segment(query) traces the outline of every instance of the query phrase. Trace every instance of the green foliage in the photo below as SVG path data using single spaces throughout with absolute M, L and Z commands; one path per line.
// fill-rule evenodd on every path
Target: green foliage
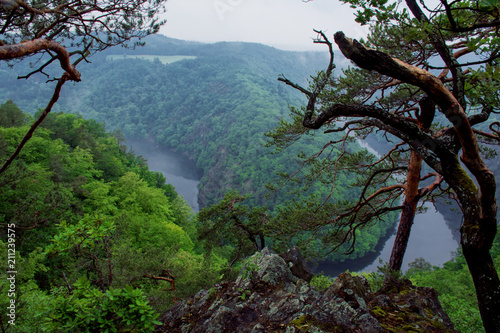
M 12 100 L 7 100 L 4 104 L 0 105 L 0 126 L 5 127 L 16 127 L 24 125 L 26 121 L 26 115 L 22 111 L 22 110 L 17 107 Z
M 324 291 L 330 287 L 333 281 L 330 277 L 323 274 L 315 274 L 312 278 L 310 284 L 318 290 L 320 291 Z
M 456 329 L 462 332 L 484 332 L 484 330 L 477 305 L 476 295 L 473 282 L 464 259 L 462 255 L 457 252 L 457 256 L 449 262 L 445 263 L 443 268 L 435 267 L 431 269 L 413 268 L 407 272 L 407 276 L 417 285 L 433 287 L 438 293 L 440 301 L 444 309 L 454 323 Z
M 0 179 L 0 220 L 4 225 L 16 225 L 16 264 L 18 268 L 16 298 L 18 305 L 16 327 L 25 332 L 38 332 L 41 326 L 47 331 L 135 331 L 139 332 L 152 331 L 156 317 L 174 303 L 176 297 L 185 297 L 201 289 L 220 281 L 221 271 L 227 268 L 227 259 L 215 253 L 205 254 L 199 242 L 195 243 L 198 232 L 195 218 L 186 202 L 180 198 L 159 173 L 150 172 L 145 162 L 119 145 L 119 140 L 105 131 L 102 125 L 71 114 L 54 113 L 48 116 L 46 123 L 38 129 L 19 157 Z M 0 156 L 2 160 L 9 156 L 26 130 L 24 125 L 20 127 L 0 127 Z M 9 299 L 3 290 L 0 296 L 0 304 L 7 306 Z M 175 281 L 175 290 L 169 282 L 165 278 Z M 3 312 L 2 322 L 6 324 L 8 319 Z M 1 233 L 5 235 L 7 228 L 2 228 Z M 6 245 L 0 242 L 0 250 Z M 1 277 L 6 278 L 4 269 Z
M 40 250 L 36 250 L 25 256 L 21 255 L 20 251 L 16 251 L 14 259 L 8 255 L 8 244 L 0 240 L 1 261 L 0 266 L 1 270 L 0 277 L 5 282 L 0 292 L 0 306 L 5 309 L 11 306 L 11 302 L 15 300 L 15 326 L 7 323 L 14 318 L 8 316 L 9 311 L 2 311 L 0 323 L 2 331 L 15 333 L 20 332 L 27 332 L 25 333 L 37 332 L 36 327 L 39 326 L 39 321 L 35 318 L 36 312 L 44 307 L 47 303 L 47 298 L 44 292 L 39 289 L 35 281 L 36 276 L 40 274 L 48 271 L 48 269 L 43 263 L 45 256 Z M 10 264 L 14 265 L 17 272 L 12 280 L 12 276 Z M 14 282 L 11 289 L 11 281 Z M 20 248 L 16 245 L 16 250 Z
M 108 220 L 104 220 L 94 217 L 86 216 L 74 225 L 68 225 L 64 220 L 57 226 L 61 229 L 56 236 L 52 239 L 52 243 L 45 248 L 46 253 L 49 255 L 54 255 L 68 252 L 76 247 L 79 252 L 92 250 L 102 242 L 106 242 L 106 238 L 111 237 L 115 230 L 115 224 Z
M 153 332 L 155 324 L 161 324 L 156 320 L 158 316 L 151 307 L 142 292 L 129 286 L 123 289 L 109 289 L 105 292 L 93 288 L 85 278 L 80 278 L 74 285 L 75 289 L 70 294 L 60 293 L 51 300 L 45 309 L 39 312 L 38 316 L 44 319 L 43 330 L 49 332 L 63 331 L 80 332 Z
M 422 257 L 418 257 L 420 258 L 416 258 L 413 262 L 409 263 L 408 268 L 409 268 L 409 272 L 415 272 L 413 273 L 420 272 L 424 272 L 429 271 L 432 269 L 432 265 Z
M 370 23 L 373 21 L 378 22 L 383 22 L 389 20 L 389 19 L 398 17 L 400 14 L 396 9 L 398 3 L 394 2 L 391 3 L 387 0 L 342 0 L 342 2 L 350 4 L 351 8 L 357 9 L 355 14 L 356 18 L 356 22 L 360 23 L 363 25 Z
M 407 278 L 399 271 L 395 271 L 389 268 L 388 263 L 383 263 L 382 259 L 379 259 L 380 266 L 377 266 L 377 272 L 363 272 L 359 274 L 363 276 L 369 281 L 372 291 L 375 292 L 379 290 L 388 284 L 390 285 L 392 282 L 390 281 L 398 281 L 403 278 Z
M 421 286 L 432 287 L 438 292 L 438 296 L 442 306 L 445 311 L 450 317 L 458 331 L 466 333 L 484 332 L 484 328 L 481 319 L 477 304 L 477 300 L 474 285 L 465 260 L 460 249 L 454 255 L 453 259 L 447 262 L 441 267 L 432 266 L 428 263 L 418 258 L 415 262 L 409 264 L 409 269 L 406 275 L 414 284 Z M 500 264 L 500 235 L 498 232 L 491 250 L 491 254 L 497 268 Z M 496 270 L 500 275 L 500 270 Z
M 262 253 L 256 253 L 256 254 L 242 261 L 242 270 L 241 275 L 244 279 L 251 278 L 254 271 L 255 273 L 259 268 L 258 264 L 256 263 L 262 255 Z
M 241 292 L 241 295 L 239 296 L 242 301 L 245 301 L 248 296 L 251 296 L 251 290 L 241 288 L 237 288 L 237 290 Z

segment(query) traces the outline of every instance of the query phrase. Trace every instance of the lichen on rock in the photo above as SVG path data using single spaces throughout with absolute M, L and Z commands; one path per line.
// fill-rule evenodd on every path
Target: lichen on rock
M 188 299 L 176 304 L 161 317 L 162 324 L 156 328 L 156 332 L 188 332 L 192 333 L 219 332 L 286 332 L 290 333 L 307 332 L 360 332 L 367 333 L 390 332 L 404 332 L 409 329 L 414 332 L 454 332 L 452 323 L 442 310 L 435 291 L 429 288 L 417 288 L 406 282 L 387 293 L 372 293 L 366 279 L 352 276 L 348 273 L 341 274 L 324 293 L 310 286 L 308 282 L 292 274 L 289 264 L 281 257 L 266 248 L 247 260 L 248 265 L 234 282 L 223 282 L 218 288 L 213 288 L 209 291 L 203 290 Z

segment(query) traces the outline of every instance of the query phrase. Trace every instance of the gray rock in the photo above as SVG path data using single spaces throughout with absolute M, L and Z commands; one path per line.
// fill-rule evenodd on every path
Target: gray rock
M 294 333 L 307 332 L 354 332 L 375 333 L 384 332 L 383 325 L 388 327 L 402 324 L 401 318 L 408 318 L 408 325 L 429 330 L 433 327 L 440 327 L 440 332 L 455 332 L 448 318 L 441 308 L 435 292 L 429 288 L 418 289 L 412 286 L 403 286 L 403 293 L 396 292 L 386 295 L 372 293 L 366 280 L 342 273 L 326 292 L 320 292 L 313 288 L 304 280 L 293 275 L 284 259 L 265 248 L 247 261 L 248 266 L 240 275 L 235 282 L 223 282 L 218 289 L 203 290 L 186 300 L 175 305 L 164 314 L 160 320 L 163 324 L 156 327 L 156 332 L 184 333 L 231 332 L 253 333 L 268 332 Z M 407 316 L 403 311 L 409 311 Z
M 308 282 L 310 282 L 314 275 L 311 270 L 308 266 L 306 261 L 302 256 L 299 249 L 297 247 L 294 247 L 279 255 L 285 260 L 293 275 Z
M 236 285 L 241 288 L 250 288 L 254 282 L 265 282 L 273 285 L 277 285 L 281 283 L 293 282 L 297 282 L 298 278 L 292 274 L 283 258 L 272 252 L 266 247 L 260 252 L 258 252 L 249 258 L 243 269 L 243 273 L 239 275 L 236 281 Z

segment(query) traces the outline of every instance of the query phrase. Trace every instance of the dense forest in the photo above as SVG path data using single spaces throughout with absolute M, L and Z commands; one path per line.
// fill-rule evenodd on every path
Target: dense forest
M 265 133 L 279 124 L 281 117 L 286 118 L 289 107 L 299 107 L 302 102 L 300 96 L 277 81 L 278 75 L 286 71 L 290 77 L 305 83 L 304 78 L 322 67 L 328 58 L 323 52 L 289 52 L 258 44 L 244 43 L 226 43 L 204 44 L 177 40 L 154 34 L 145 40 L 146 45 L 133 51 L 121 48 L 112 48 L 94 57 L 91 64 L 83 64 L 84 83 L 66 87 L 54 110 L 80 114 L 86 119 L 93 119 L 104 124 L 108 130 L 120 130 L 128 139 L 147 139 L 189 156 L 203 172 L 200 186 L 199 203 L 203 207 L 218 203 L 229 190 L 237 191 L 246 196 L 244 204 L 252 207 L 265 206 L 272 212 L 286 211 L 285 202 L 305 196 L 319 198 L 329 194 L 331 186 L 328 174 L 305 180 L 302 184 L 277 185 L 282 176 L 293 174 L 301 168 L 302 156 L 310 155 L 321 146 L 322 136 L 305 138 L 289 149 L 278 153 L 273 149 L 265 146 L 267 141 Z M 5 78 L 0 89 L 0 98 L 11 99 L 23 110 L 32 113 L 43 106 L 51 92 L 51 86 L 36 80 L 15 79 L 30 69 L 19 64 L 14 69 L 0 68 L 1 75 Z M 353 259 L 372 252 L 378 242 L 395 224 L 395 214 L 368 228 L 359 230 L 356 251 L 348 255 L 342 254 L 347 251 L 347 245 L 338 252 L 327 254 L 330 260 Z M 337 176 L 335 192 L 331 194 L 339 202 L 353 201 L 360 190 L 354 173 L 347 170 Z M 290 231 L 273 233 L 275 248 L 284 249 L 311 238 L 307 231 L 295 238 L 289 238 Z M 319 239 L 312 246 L 302 245 L 306 255 L 313 259 L 324 258 L 328 250 Z M 349 153 L 362 159 L 371 157 L 354 139 L 345 146 Z M 324 158 L 325 163 L 342 152 L 337 149 Z M 299 173 L 304 174 L 314 166 L 304 165 Z M 284 230 L 289 228 L 283 220 L 279 229 Z
M 221 270 L 228 266 L 223 247 L 206 254 L 197 238 L 195 219 L 191 209 L 159 173 L 150 172 L 145 161 L 129 152 L 120 143 L 123 139 L 119 135 L 107 133 L 102 124 L 70 114 L 55 113 L 51 115 L 25 148 L 21 156 L 2 178 L 1 205 L 2 239 L 0 246 L 7 254 L 7 234 L 15 237 L 16 255 L 8 261 L 17 268 L 16 283 L 16 332 L 63 331 L 133 329 L 144 331 L 152 330 L 155 317 L 171 305 L 175 298 L 182 298 L 220 280 Z M 20 137 L 26 130 L 31 117 L 23 113 L 11 101 L 1 105 L 0 154 L 3 159 L 11 153 Z M 4 311 L 0 322 L 2 331 L 7 329 L 9 318 Z M 2 261 L 2 279 L 7 279 L 7 260 Z M 10 304 L 6 293 L 2 293 L 1 304 L 6 308 Z
M 231 265 L 238 242 L 238 233 L 229 226 L 219 225 L 217 235 L 210 233 L 210 225 L 200 225 L 192 210 L 159 173 L 148 170 L 146 161 L 127 150 L 120 132 L 106 132 L 102 124 L 71 114 L 55 113 L 50 116 L 25 148 L 21 156 L 1 180 L 1 213 L 4 237 L 15 232 L 8 226 L 15 224 L 17 281 L 19 288 L 16 294 L 16 328 L 23 332 L 80 331 L 95 328 L 152 330 L 156 318 L 177 300 L 184 298 L 202 288 L 207 288 L 238 273 L 244 258 L 239 258 L 238 263 Z M 422 260 L 415 260 L 406 276 L 416 283 L 436 288 L 445 309 L 462 332 L 481 332 L 481 324 L 471 279 L 462 256 L 458 251 L 455 258 L 441 268 L 434 267 Z M 10 154 L 33 116 L 23 113 L 12 101 L 0 105 L 0 152 L 2 159 Z M 220 215 L 228 202 L 241 195 L 230 193 L 220 203 L 202 211 L 200 218 L 205 219 L 211 214 Z M 249 220 L 263 212 L 240 205 L 230 212 Z M 311 282 L 320 289 L 331 280 L 319 274 Z M 379 272 L 366 275 L 375 287 L 384 278 Z M 500 264 L 500 237 L 497 237 L 493 253 L 496 264 Z M 2 279 L 8 279 L 8 260 L 3 261 Z M 5 308 L 10 304 L 6 293 L 2 293 L 0 301 Z M 9 318 L 5 312 L 1 319 L 2 329 L 6 329 Z M 2 239 L 0 246 L 6 253 L 8 243 Z M 222 238 L 230 242 L 220 246 Z M 252 246 L 245 248 L 250 254 Z

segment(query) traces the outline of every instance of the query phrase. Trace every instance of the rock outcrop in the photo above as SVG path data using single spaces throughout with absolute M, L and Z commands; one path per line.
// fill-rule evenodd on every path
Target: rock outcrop
M 293 274 L 288 263 L 281 257 L 265 249 L 253 256 L 236 281 L 223 283 L 208 290 L 202 290 L 190 298 L 175 305 L 159 319 L 164 324 L 157 327 L 156 332 L 181 332 L 186 333 L 211 332 L 215 333 L 230 332 L 284 332 L 288 333 L 301 332 L 361 332 L 365 333 L 392 332 L 455 332 L 452 323 L 442 309 L 437 298 L 436 292 L 430 288 L 413 287 L 409 281 L 403 281 L 382 293 L 372 293 L 366 279 L 345 273 L 341 274 L 326 291 L 321 292 L 313 288 L 309 283 Z
M 314 275 L 311 270 L 308 266 L 306 260 L 302 256 L 299 249 L 294 246 L 294 247 L 283 253 L 279 255 L 284 259 L 293 275 L 306 281 L 306 282 L 310 282 Z

